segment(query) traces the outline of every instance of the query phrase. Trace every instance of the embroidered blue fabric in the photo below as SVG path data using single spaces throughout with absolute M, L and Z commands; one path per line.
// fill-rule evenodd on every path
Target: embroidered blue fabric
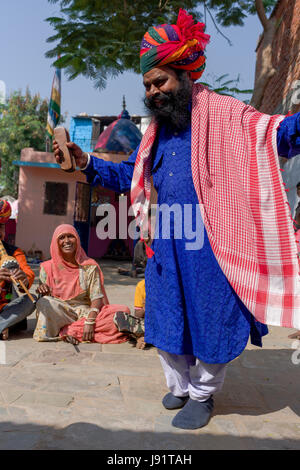
M 286 158 L 291 158 L 299 154 L 300 154 L 300 112 L 293 115 L 286 117 L 281 123 L 277 132 L 277 142 L 278 154 Z
M 162 126 L 153 153 L 152 162 L 152 172 L 154 185 L 158 192 L 158 204 L 160 208 L 157 218 L 155 238 L 152 247 L 155 253 L 148 261 L 145 277 L 146 287 L 145 341 L 163 350 L 176 354 L 191 354 L 208 363 L 227 363 L 243 352 L 250 336 L 252 344 L 262 346 L 262 338 L 268 331 L 267 326 L 257 322 L 232 289 L 214 257 L 201 217 L 191 171 L 191 125 L 186 130 L 177 133 Z M 116 164 L 92 157 L 88 168 L 84 171 L 89 182 L 101 185 L 118 192 L 125 192 L 130 189 L 137 149 L 130 157 L 128 161 Z M 288 142 L 292 142 L 290 133 L 295 131 L 291 123 L 284 125 L 286 118 L 278 130 L 277 143 L 291 155 L 291 148 Z M 163 206 L 177 208 L 177 212 L 169 211 L 170 223 L 165 225 L 161 222 L 168 215 Z M 185 216 L 178 222 L 178 217 L 181 211 Z M 190 211 L 185 213 L 184 204 Z

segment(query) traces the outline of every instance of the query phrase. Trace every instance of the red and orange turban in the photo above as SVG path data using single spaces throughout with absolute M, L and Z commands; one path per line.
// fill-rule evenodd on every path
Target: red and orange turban
M 11 215 L 11 206 L 9 202 L 3 199 L 0 199 L 0 224 L 3 224 L 7 223 Z
M 171 25 L 163 24 L 159 26 L 150 28 L 144 36 L 141 44 L 140 59 L 141 71 L 143 75 L 155 67 L 166 65 L 179 69 L 189 71 L 192 79 L 197 80 L 203 74 L 206 59 L 204 54 L 204 50 L 211 36 L 204 34 L 205 24 L 197 22 L 195 24 L 192 15 L 188 15 L 185 10 L 180 8 L 176 25 Z

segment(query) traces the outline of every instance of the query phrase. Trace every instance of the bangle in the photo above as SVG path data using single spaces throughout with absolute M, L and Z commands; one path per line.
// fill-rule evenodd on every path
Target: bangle
M 99 311 L 99 309 L 95 307 L 94 308 L 90 308 L 89 311 L 89 313 L 94 312 L 98 313 Z
M 86 320 L 85 323 L 85 325 L 95 325 L 96 322 L 94 321 L 90 321 Z
M 85 152 L 82 153 L 86 155 L 87 155 L 87 161 L 85 166 L 79 169 L 82 171 L 86 169 L 87 169 L 87 168 L 89 165 L 91 158 L 89 153 Z
M 97 316 L 99 312 L 99 309 L 95 308 L 91 308 L 88 313 L 88 316 L 86 318 L 87 321 L 91 321 L 95 322 Z M 89 318 L 89 315 L 93 312 L 97 313 L 96 317 Z

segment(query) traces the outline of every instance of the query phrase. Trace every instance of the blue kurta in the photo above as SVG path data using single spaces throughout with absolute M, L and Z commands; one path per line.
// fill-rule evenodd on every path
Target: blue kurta
M 176 354 L 191 354 L 208 363 L 225 363 L 231 361 L 245 349 L 250 333 L 253 344 L 261 346 L 261 337 L 267 333 L 267 327 L 256 321 L 233 290 L 219 266 L 212 251 L 201 217 L 191 171 L 191 125 L 185 130 L 177 133 L 162 126 L 152 156 L 152 172 L 154 185 L 158 193 L 158 204 L 161 208 L 157 215 L 156 232 L 152 247 L 155 253 L 148 261 L 145 275 L 146 287 L 145 341 L 165 351 Z M 89 165 L 85 172 L 90 182 L 104 186 L 118 192 L 125 192 L 130 189 L 137 149 L 130 157 L 128 161 L 116 164 L 92 157 Z M 278 135 L 278 148 L 282 149 L 288 144 L 287 157 L 291 147 L 287 142 L 293 128 L 291 117 L 289 122 L 281 125 Z M 164 204 L 177 210 L 176 214 L 185 214 L 181 221 L 170 211 L 169 235 L 162 230 L 162 208 Z M 197 231 L 198 246 L 191 237 Z M 184 206 L 190 207 L 191 213 L 184 212 Z

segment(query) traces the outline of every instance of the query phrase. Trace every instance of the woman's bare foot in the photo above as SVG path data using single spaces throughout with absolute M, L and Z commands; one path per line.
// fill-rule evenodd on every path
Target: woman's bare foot
M 78 345 L 79 343 L 79 341 L 77 340 L 78 339 L 72 336 L 68 335 L 64 337 L 64 341 L 74 345 Z
M 144 340 L 144 336 L 140 336 L 142 337 L 137 338 L 136 347 L 139 349 L 145 349 L 146 345 L 145 341 Z
M 9 329 L 7 328 L 2 331 L 2 335 L 0 336 L 2 336 L 2 340 L 8 340 L 9 334 Z

